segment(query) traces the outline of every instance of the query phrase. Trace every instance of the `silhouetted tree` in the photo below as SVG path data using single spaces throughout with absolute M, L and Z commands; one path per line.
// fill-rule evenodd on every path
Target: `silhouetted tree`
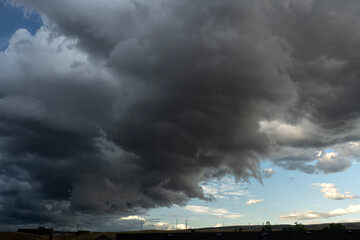
M 300 223 L 296 222 L 295 223 L 293 227 L 286 227 L 282 228 L 282 231 L 306 231 L 306 229 L 304 225 Z
M 234 231 L 237 232 L 242 232 L 244 230 L 240 227 L 235 227 Z
M 304 225 L 300 223 L 296 222 L 295 223 L 293 229 L 294 227 L 294 231 L 306 231 L 306 229 Z
M 328 231 L 342 231 L 346 230 L 346 227 L 343 225 L 339 223 L 335 224 L 336 223 L 332 223 L 330 224 L 329 225 L 329 226 L 324 227 L 323 230 Z
M 266 223 L 267 224 L 263 226 L 261 230 L 263 232 L 271 232 L 272 230 L 271 224 L 268 220 Z

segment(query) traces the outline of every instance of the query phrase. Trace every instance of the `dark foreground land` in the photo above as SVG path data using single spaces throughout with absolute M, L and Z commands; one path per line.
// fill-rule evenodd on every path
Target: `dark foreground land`
M 86 231 L 70 232 L 53 231 L 52 240 L 280 240 L 284 239 L 305 240 L 348 240 L 356 239 L 360 240 L 360 223 L 345 223 L 332 225 L 337 226 L 345 225 L 347 230 L 343 228 L 331 231 L 320 230 L 332 226 L 328 224 L 306 225 L 305 231 L 281 231 L 284 229 L 294 229 L 294 225 L 274 225 L 271 232 L 265 233 L 261 232 L 263 225 L 253 225 L 250 230 L 248 226 L 232 226 L 217 228 L 207 228 L 187 230 L 148 230 L 128 232 L 90 232 Z M 35 234 L 20 232 L 0 232 L 0 240 L 48 240 L 51 235 L 45 234 Z
M 296 232 L 273 231 L 267 234 L 264 234 L 258 231 L 238 232 L 193 232 L 195 233 L 187 232 L 174 232 L 134 233 L 94 233 L 94 232 L 78 235 L 74 233 L 73 234 L 59 235 L 54 235 L 52 240 L 94 240 L 100 236 L 105 234 L 109 239 L 124 240 L 281 240 L 285 239 L 304 240 L 347 240 L 360 239 L 360 230 L 342 231 L 330 231 L 312 230 L 314 231 Z M 50 236 L 43 236 L 12 232 L 2 232 L 0 235 L 0 240 L 48 240 Z
M 59 234 L 55 234 L 52 236 L 52 240 L 94 240 L 98 238 L 100 236 L 105 236 L 109 238 L 110 239 L 116 239 L 116 233 L 112 232 L 103 233 L 97 232 L 90 232 L 86 233 L 78 234 L 75 232 L 71 233 Z M 33 234 L 14 232 L 0 232 L 0 240 L 49 240 L 49 235 L 43 235 Z
M 297 232 L 275 231 L 267 233 L 255 232 L 224 232 L 220 233 L 210 232 L 179 233 L 150 233 L 126 234 L 124 233 L 116 235 L 116 240 L 283 240 L 287 239 L 302 240 L 343 240 L 347 239 L 351 240 L 360 239 L 360 230 L 344 231 L 326 231 L 316 230 L 314 231 L 301 231 Z

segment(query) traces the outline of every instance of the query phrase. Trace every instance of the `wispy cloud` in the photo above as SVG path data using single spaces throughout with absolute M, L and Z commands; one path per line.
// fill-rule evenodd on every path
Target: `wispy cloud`
M 144 218 L 136 215 L 130 215 L 132 216 L 122 217 L 121 216 L 120 220 L 133 220 L 144 221 L 148 221 Z
M 220 216 L 224 215 L 225 214 L 230 213 L 225 209 L 213 209 L 209 207 L 193 205 L 189 205 L 185 207 L 186 209 L 196 213 L 205 214 Z
M 249 200 L 245 203 L 248 205 L 257 204 L 264 201 L 264 199 L 256 199 L 258 200 L 254 199 L 253 200 Z
M 302 212 L 293 213 L 286 215 L 281 215 L 280 217 L 281 219 L 292 220 L 308 220 L 322 218 L 328 218 L 345 215 L 355 213 L 360 213 L 360 205 L 350 205 L 346 208 L 341 208 L 333 210 L 329 212 L 317 212 L 310 210 L 309 210 Z
M 351 195 L 350 192 L 340 193 L 338 188 L 336 188 L 335 184 L 329 183 L 314 183 L 310 185 L 321 187 L 320 188 L 322 189 L 320 190 L 323 194 L 324 192 L 324 198 L 329 199 L 335 200 L 354 199 L 359 197 L 357 196 Z
M 263 177 L 266 178 L 271 178 L 275 173 L 275 171 L 271 168 L 267 168 L 269 169 L 264 169 L 262 172 Z
M 229 215 L 224 216 L 229 219 L 235 219 L 243 217 L 243 215 L 241 214 L 233 214 Z
M 210 215 L 227 218 L 232 219 L 234 219 L 239 218 L 243 216 L 242 214 L 234 213 L 232 213 L 227 210 L 223 208 L 221 208 L 217 209 L 203 206 L 191 205 L 189 205 L 184 208 L 186 209 L 193 212 L 200 214 L 205 214 Z
M 207 185 L 202 185 L 203 192 L 206 194 L 210 194 L 214 196 L 218 197 L 219 194 L 220 196 L 220 189 L 216 188 L 215 186 Z
M 220 180 L 215 180 L 204 183 L 202 185 L 203 190 L 205 194 L 210 194 L 216 198 L 219 199 L 225 199 L 230 197 L 239 196 L 243 196 L 252 197 L 251 193 L 248 190 L 244 189 L 243 190 L 244 186 L 236 182 L 234 178 L 232 177 L 225 177 Z
M 249 194 L 249 192 L 248 191 L 238 190 L 239 191 L 225 192 L 224 195 L 228 195 L 241 196 L 248 196 Z

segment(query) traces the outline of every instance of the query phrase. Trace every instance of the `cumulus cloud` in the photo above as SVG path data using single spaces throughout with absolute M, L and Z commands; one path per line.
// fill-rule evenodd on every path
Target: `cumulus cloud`
M 249 200 L 245 203 L 248 205 L 251 205 L 260 203 L 264 201 L 264 199 L 251 199 L 253 200 Z
M 324 193 L 324 198 L 329 199 L 335 200 L 354 199 L 359 197 L 352 195 L 348 192 L 344 193 L 345 194 L 339 193 L 339 188 L 336 188 L 335 184 L 329 183 L 314 183 L 310 185 L 316 186 L 321 188 L 320 192 Z
M 235 1 L 190 0 L 171 2 L 164 0 L 100 1 L 10 0 L 10 4 L 39 12 L 44 25 L 34 36 L 23 29 L 16 31 L 9 42 L 9 47 L 0 53 L 0 177 L 8 189 L 6 197 L 1 198 L 0 221 L 8 224 L 57 221 L 63 224 L 76 217 L 120 213 L 124 216 L 151 208 L 185 204 L 192 198 L 211 200 L 200 184 L 230 173 L 238 179 L 261 178 L 260 159 L 269 158 L 283 168 L 311 173 L 329 173 L 343 171 L 351 165 L 350 158 L 358 159 L 359 154 L 355 146 L 360 141 L 359 114 L 359 57 L 353 50 L 358 47 L 360 19 L 357 13 L 360 7 L 356 2 L 330 1 Z M 333 147 L 335 155 L 317 154 L 328 147 Z M 345 150 L 336 150 L 340 145 L 349 145 Z M 28 195 L 21 194 L 19 189 L 25 189 Z
M 341 208 L 333 210 L 329 212 L 318 212 L 310 210 L 309 210 L 302 212 L 293 213 L 286 215 L 281 215 L 280 218 L 286 220 L 307 220 L 324 218 L 328 218 L 345 215 L 349 214 L 358 213 L 360 212 L 360 205 L 350 205 L 346 208 Z
M 339 154 L 334 152 L 329 152 L 331 153 L 326 153 L 322 155 L 317 164 L 318 168 L 324 172 L 325 173 L 334 172 L 338 172 L 343 171 L 348 168 L 352 165 L 351 161 L 347 158 L 343 158 L 339 157 Z

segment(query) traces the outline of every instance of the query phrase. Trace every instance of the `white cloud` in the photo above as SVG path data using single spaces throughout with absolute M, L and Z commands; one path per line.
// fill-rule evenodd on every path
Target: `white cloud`
M 335 200 L 352 199 L 358 198 L 359 197 L 350 194 L 350 192 L 346 192 L 343 194 L 338 192 L 338 190 L 340 189 L 336 188 L 335 184 L 329 183 L 314 183 L 310 185 L 321 187 L 320 188 L 322 189 L 320 190 L 323 194 L 324 192 L 324 198 L 329 199 Z
M 262 172 L 263 177 L 267 178 L 271 178 L 275 173 L 275 171 L 271 168 L 267 169 L 264 169 Z
M 248 196 L 249 192 L 247 191 L 241 190 L 237 190 L 239 191 L 225 192 L 224 195 L 228 195 L 243 196 Z
M 293 213 L 286 215 L 281 215 L 280 217 L 281 219 L 294 220 L 308 220 L 322 218 L 328 218 L 345 215 L 355 213 L 360 213 L 360 205 L 349 205 L 348 207 L 344 209 L 342 208 L 336 209 L 329 212 L 317 212 L 310 210 L 309 210 L 302 212 Z
M 184 208 L 186 209 L 193 212 L 200 214 L 204 214 L 216 216 L 225 218 L 234 219 L 239 218 L 243 216 L 242 214 L 232 213 L 227 210 L 223 208 L 216 209 L 208 207 L 202 206 L 193 205 L 189 205 Z
M 233 214 L 225 216 L 226 218 L 231 219 L 237 219 L 243 217 L 243 215 L 241 214 Z
M 167 222 L 157 222 L 153 224 L 151 225 L 153 225 L 155 229 L 162 229 L 169 230 L 173 229 L 172 225 Z
M 174 229 L 181 229 L 192 228 L 190 226 L 186 226 L 185 224 L 177 224 Z
M 230 213 L 225 209 L 213 209 L 209 207 L 201 206 L 191 205 L 187 205 L 189 206 L 184 207 L 188 210 L 196 213 L 205 214 L 211 215 L 222 216 L 225 214 Z
M 264 201 L 264 199 L 259 199 L 257 200 L 249 200 L 245 203 L 248 205 L 257 204 Z
M 132 216 L 122 217 L 121 216 L 120 220 L 135 220 L 147 222 L 148 221 L 144 218 L 136 215 L 130 215 Z

